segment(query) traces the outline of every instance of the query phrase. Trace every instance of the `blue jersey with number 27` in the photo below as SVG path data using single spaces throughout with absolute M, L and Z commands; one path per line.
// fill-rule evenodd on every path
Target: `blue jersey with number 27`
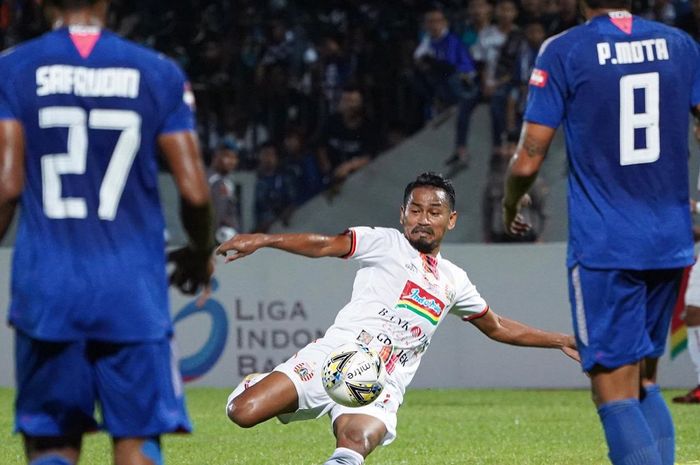
M 689 207 L 688 142 L 689 110 L 700 102 L 700 54 L 696 43 L 681 31 L 622 12 L 614 12 L 595 18 L 548 40 L 542 47 L 531 77 L 525 121 L 557 128 L 563 120 L 569 164 L 568 187 L 569 231 L 568 265 L 581 264 L 588 267 L 606 269 L 656 269 L 682 267 L 693 262 L 693 245 Z
M 172 330 L 168 304 L 164 249 L 164 221 L 159 200 L 157 177 L 157 136 L 194 128 L 191 93 L 181 70 L 171 61 L 103 29 L 63 27 L 9 51 L 0 58 L 0 119 L 20 121 L 25 133 L 25 181 L 13 261 L 12 290 L 9 319 L 13 327 L 35 338 L 49 340 L 102 340 L 120 342 L 153 340 L 168 336 Z

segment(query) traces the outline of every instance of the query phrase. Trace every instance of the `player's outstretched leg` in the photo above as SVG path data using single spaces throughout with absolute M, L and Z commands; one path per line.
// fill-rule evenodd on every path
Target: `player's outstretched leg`
M 655 439 L 644 415 L 638 398 L 639 392 L 640 368 L 638 364 L 624 366 L 611 370 L 596 367 L 590 372 L 594 398 L 605 434 L 609 450 L 609 457 L 613 465 L 664 465 L 656 445 Z
M 381 443 L 387 432 L 386 427 L 383 422 L 376 418 L 369 415 L 357 414 L 343 414 L 336 419 L 333 426 L 336 439 L 336 449 L 331 457 L 326 461 L 324 465 L 360 465 L 364 462 L 364 458 L 376 448 Z
M 280 414 L 295 412 L 298 408 L 298 397 L 295 385 L 285 374 L 275 371 L 265 376 L 256 383 L 245 389 L 245 385 L 241 390 L 240 394 L 230 399 L 226 409 L 229 419 L 241 427 L 246 428 L 254 426 Z
M 658 359 L 654 358 L 648 358 L 642 364 L 642 386 L 640 396 L 640 405 L 644 416 L 654 437 L 657 448 L 661 456 L 663 465 L 673 465 L 675 453 L 675 432 L 673 422 L 670 411 L 662 396 L 660 387 L 656 382 L 656 375 Z

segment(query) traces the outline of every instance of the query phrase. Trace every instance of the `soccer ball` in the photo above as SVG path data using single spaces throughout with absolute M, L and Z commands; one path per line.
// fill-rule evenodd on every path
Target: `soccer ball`
M 364 345 L 356 343 L 347 343 L 333 350 L 325 360 L 322 375 L 322 382 L 325 389 L 332 400 L 341 405 L 349 407 L 358 407 L 370 404 L 378 398 L 386 383 L 386 372 L 383 362 L 378 354 Z

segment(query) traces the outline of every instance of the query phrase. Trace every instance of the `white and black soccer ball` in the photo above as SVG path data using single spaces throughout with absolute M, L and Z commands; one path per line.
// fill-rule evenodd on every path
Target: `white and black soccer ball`
M 322 381 L 324 388 L 332 400 L 341 405 L 349 407 L 358 407 L 370 404 L 379 397 L 386 383 L 386 372 L 383 362 L 378 353 L 361 344 L 355 343 L 346 343 L 332 351 L 325 360 L 322 373 Z

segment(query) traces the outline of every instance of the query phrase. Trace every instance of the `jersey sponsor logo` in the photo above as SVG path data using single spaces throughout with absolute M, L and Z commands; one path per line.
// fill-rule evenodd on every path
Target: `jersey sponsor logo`
M 600 65 L 613 64 L 634 64 L 648 62 L 670 60 L 666 38 L 656 38 L 638 41 L 628 41 L 611 43 L 605 42 L 596 43 L 598 59 Z
M 37 97 L 58 94 L 74 95 L 80 97 L 116 97 L 136 99 L 139 95 L 140 73 L 137 69 L 127 68 L 92 68 L 64 65 L 50 65 L 39 67 L 36 72 Z
M 398 303 L 395 308 L 408 310 L 426 319 L 432 324 L 437 325 L 441 315 L 445 308 L 445 304 L 439 299 L 426 291 L 415 283 L 409 280 L 406 284 L 402 292 Z
M 542 88 L 546 86 L 548 79 L 548 75 L 547 71 L 535 68 L 534 68 L 530 77 L 529 84 L 533 86 Z

